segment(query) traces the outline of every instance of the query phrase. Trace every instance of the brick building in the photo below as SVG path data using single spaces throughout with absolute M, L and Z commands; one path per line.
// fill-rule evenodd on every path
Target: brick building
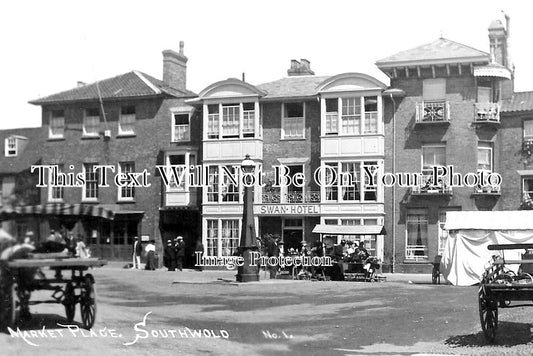
M 490 54 L 443 38 L 430 43 L 399 53 L 376 62 L 377 66 L 391 78 L 391 86 L 385 107 L 385 148 L 386 154 L 385 171 L 395 173 L 421 172 L 427 178 L 435 166 L 453 165 L 456 172 L 463 174 L 476 173 L 506 172 L 509 153 L 502 139 L 502 130 L 511 123 L 500 123 L 500 103 L 512 96 L 514 70 L 507 49 L 508 29 L 498 20 L 489 26 Z M 503 191 L 490 185 L 451 187 L 458 182 L 443 180 L 435 182 L 425 180 L 415 187 L 400 187 L 396 185 L 386 190 L 386 228 L 392 239 L 385 252 L 385 263 L 393 264 L 396 272 L 410 272 L 429 271 L 431 261 L 442 251 L 447 234 L 443 227 L 448 210 L 494 210 L 503 208 L 500 195 L 509 189 L 504 177 Z M 392 94 L 402 92 L 401 97 Z
M 156 166 L 171 164 L 195 164 L 200 151 L 200 119 L 192 106 L 184 102 L 197 95 L 186 89 L 186 58 L 181 43 L 179 52 L 168 50 L 163 52 L 163 81 L 136 70 L 91 84 L 79 83 L 75 88 L 29 102 L 42 107 L 42 126 L 31 130 L 34 135 L 25 135 L 25 129 L 18 130 L 17 142 L 28 142 L 18 157 L 15 171 L 28 170 L 31 164 L 57 166 L 59 171 L 66 174 L 58 183 L 78 174 L 87 182 L 79 187 L 51 187 L 52 175 L 47 173 L 46 186 L 40 189 L 40 206 L 30 209 L 25 200 L 17 200 L 14 204 L 19 206 L 18 214 L 9 217 L 18 221 L 38 221 L 34 227 L 35 239 L 44 239 L 54 230 L 84 238 L 95 255 L 111 259 L 130 259 L 134 236 L 142 236 L 144 240 L 155 239 L 159 249 L 165 240 L 181 234 L 192 251 L 199 233 L 198 194 L 185 183 L 180 185 L 173 181 L 163 185 Z M 147 187 L 133 187 L 131 176 L 123 177 L 123 188 L 116 185 L 112 178 L 119 173 L 139 173 L 146 172 Z M 6 141 L 3 160 L 11 160 L 11 135 Z M 109 170 L 93 169 L 98 165 L 112 165 Z M 104 174 L 109 181 L 109 188 L 101 185 Z M 2 164 L 2 174 L 10 173 Z M 142 184 L 142 175 L 135 175 Z
M 247 153 L 256 163 L 256 168 L 263 173 L 265 187 L 255 190 L 254 214 L 259 236 L 268 233 L 280 235 L 286 247 L 300 249 L 302 240 L 309 242 L 330 237 L 338 243 L 341 237 L 358 241 L 364 238 L 370 251 L 382 256 L 383 242 L 384 197 L 382 187 L 369 187 L 363 173 L 365 164 L 375 169 L 384 164 L 384 143 L 381 92 L 386 86 L 374 78 L 360 73 L 347 73 L 334 76 L 315 76 L 308 60 L 292 61 L 287 77 L 255 86 L 234 78 L 214 83 L 202 91 L 195 103 L 203 108 L 203 165 L 208 167 L 210 186 L 203 192 L 202 215 L 203 238 L 208 256 L 232 255 L 238 245 L 241 228 L 242 198 L 238 188 L 229 183 L 227 172 L 239 172 L 238 166 Z M 275 184 L 275 169 L 291 179 L 287 184 Z M 343 187 L 339 178 L 341 174 L 357 182 L 349 187 Z M 318 184 L 319 179 L 331 179 L 332 186 Z M 300 185 L 296 177 L 302 177 Z

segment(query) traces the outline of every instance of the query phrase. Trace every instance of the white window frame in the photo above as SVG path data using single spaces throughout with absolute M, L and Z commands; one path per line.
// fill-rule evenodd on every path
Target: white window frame
M 65 192 L 64 187 L 60 186 L 54 187 L 51 185 L 52 179 L 52 174 L 53 170 L 49 168 L 49 172 L 48 181 L 49 182 L 48 189 L 48 201 L 51 202 L 63 202 L 64 200 L 64 194 Z M 57 164 L 58 169 L 58 173 L 63 173 L 64 169 L 64 165 L 62 164 Z M 54 197 L 54 196 L 57 191 L 61 197 L 59 198 Z M 62 182 L 65 183 L 67 182 Z
M 49 138 L 52 139 L 63 139 L 64 137 L 65 123 L 64 110 L 53 110 L 50 112 L 49 125 Z M 63 116 L 55 116 L 55 112 L 56 113 L 60 111 L 64 112 L 63 113 Z M 55 128 L 56 129 L 60 129 L 60 133 L 54 133 Z
M 216 250 L 216 257 L 231 256 L 239 246 L 242 226 L 242 219 L 239 217 L 212 218 L 208 217 L 204 219 L 205 223 L 205 228 L 206 234 L 204 240 L 205 252 L 205 256 L 215 256 L 212 252 L 208 240 L 211 240 L 213 246 Z M 223 226 L 225 222 L 229 223 L 231 221 L 237 225 L 233 227 L 232 231 L 236 233 L 237 236 L 230 237 L 224 236 Z M 223 252 L 224 250 L 232 245 L 224 246 L 224 239 L 233 240 L 234 242 L 233 251 L 229 251 L 225 255 Z M 211 231 L 215 232 L 214 236 L 208 236 Z M 211 229 L 209 227 L 211 221 Z
M 99 137 L 100 120 L 100 116 L 101 114 L 99 109 L 94 109 L 99 111 L 99 115 L 97 116 L 88 116 L 88 110 L 94 110 L 92 109 L 88 108 L 84 110 L 83 125 L 83 137 Z M 89 122 L 89 120 L 93 120 L 98 122 L 98 123 L 94 125 L 94 127 L 96 128 L 96 132 L 88 131 L 87 128 L 89 127 L 93 127 L 93 126 L 93 125 L 89 126 L 88 127 Z
M 408 209 L 406 213 L 405 241 L 405 259 L 408 261 L 427 261 L 429 258 L 429 219 L 429 213 L 428 209 L 422 208 L 423 209 Z M 426 245 L 409 245 L 409 228 L 408 224 L 410 223 L 409 218 L 410 215 L 416 215 L 417 216 L 424 215 L 426 219 L 417 219 L 417 223 L 425 222 L 426 226 L 426 235 L 425 239 Z M 416 251 L 420 251 L 420 250 L 424 252 L 424 255 L 415 255 Z
M 523 135 L 524 141 L 533 141 L 533 119 L 527 119 L 523 121 Z
M 323 137 L 336 136 L 361 136 L 382 135 L 383 131 L 382 116 L 381 108 L 382 102 L 382 98 L 379 93 L 362 95 L 365 93 L 354 93 L 341 96 L 326 96 L 321 98 L 321 131 Z M 365 107 L 368 100 L 376 100 L 376 111 L 367 111 Z M 337 111 L 328 111 L 327 101 L 331 100 L 336 101 Z M 352 108 L 353 114 L 349 115 L 345 114 L 346 104 L 352 101 L 354 105 Z M 348 117 L 352 118 L 348 123 L 347 119 Z M 368 129 L 372 127 L 372 132 Z
M 533 200 L 533 182 L 532 185 L 532 190 L 526 190 L 526 180 L 530 180 L 533 181 L 533 176 L 523 176 L 521 177 L 522 189 L 522 196 L 525 196 L 525 194 L 528 194 L 531 200 L 532 198 Z
M 18 143 L 19 139 L 17 137 L 13 136 L 8 136 L 10 137 L 5 138 L 5 156 L 8 157 L 14 157 L 18 155 Z
M 87 163 L 87 162 L 83 164 L 83 175 L 86 180 L 85 184 L 82 187 L 82 201 L 85 202 L 97 202 L 99 197 L 98 176 L 98 172 L 94 172 L 94 166 L 98 165 L 98 163 Z M 96 194 L 96 197 L 87 197 L 87 173 L 88 175 L 87 169 L 87 165 L 91 165 L 93 168 L 93 172 L 96 176 L 96 186 L 95 190 Z
M 122 202 L 126 201 L 130 202 L 135 201 L 135 187 L 121 187 L 117 186 L 117 200 Z M 118 174 L 125 173 L 131 173 L 135 172 L 135 162 L 133 161 L 124 161 L 118 163 Z M 131 166 L 131 168 L 126 171 L 122 168 L 126 165 Z M 130 191 L 130 196 L 125 196 L 123 192 L 127 192 Z
M 422 146 L 421 159 L 421 168 L 420 170 L 423 175 L 430 175 L 434 166 L 441 166 L 434 163 L 429 165 L 429 168 L 424 168 L 424 150 L 427 149 L 431 148 L 435 149 L 436 148 L 443 149 L 444 151 L 444 165 L 446 165 L 446 145 L 444 144 L 433 144 L 431 145 L 424 145 Z M 433 161 L 435 161 L 435 153 L 433 156 Z
M 478 172 L 482 171 L 490 173 L 493 172 L 493 166 L 494 162 L 493 153 L 493 147 L 491 142 L 486 142 L 480 141 L 479 143 L 478 141 L 477 154 L 477 163 L 478 167 L 477 170 Z M 488 169 L 484 168 L 479 168 L 480 162 L 480 153 L 483 151 L 488 151 L 489 153 L 489 167 Z
M 306 102 L 290 102 L 288 103 L 282 103 L 281 106 L 282 115 L 281 136 L 281 140 L 300 140 L 305 139 L 306 110 Z M 303 107 L 303 117 L 286 117 L 286 113 L 285 104 L 293 104 L 295 103 L 301 103 Z M 285 128 L 287 124 L 287 122 L 291 120 L 295 120 L 296 119 L 302 119 L 301 127 L 302 126 L 301 130 L 301 134 L 293 135 L 288 135 Z
M 346 204 L 349 203 L 361 203 L 365 202 L 370 203 L 383 203 L 381 200 L 381 195 L 382 187 L 380 183 L 379 173 L 383 168 L 383 160 L 365 160 L 352 160 L 330 161 L 323 161 L 323 166 L 330 165 L 337 171 L 337 180 L 335 185 L 330 186 L 322 185 L 320 191 L 324 193 L 322 201 L 327 202 L 334 202 Z M 348 173 L 348 171 L 342 171 L 343 164 L 354 164 L 358 165 L 358 170 L 355 174 L 355 181 L 359 194 L 359 199 L 344 200 L 344 193 L 347 188 L 342 186 L 341 173 Z M 375 178 L 376 187 L 367 188 L 368 182 L 364 168 L 371 162 L 375 162 L 377 167 L 376 180 Z M 375 191 L 376 200 L 365 200 L 365 193 L 368 191 Z M 322 172 L 325 176 L 320 178 L 326 183 L 326 174 L 330 171 L 323 168 Z M 334 194 L 335 189 L 337 193 L 337 199 L 327 199 L 329 194 Z
M 133 105 L 128 105 L 124 106 L 121 106 L 120 110 L 120 114 L 118 126 L 118 135 L 121 136 L 131 136 L 135 135 L 136 112 L 136 107 Z M 131 114 L 123 114 L 123 109 L 125 108 L 129 108 L 131 107 L 135 108 L 134 109 L 135 113 Z M 122 126 L 132 126 L 129 130 L 126 128 Z M 123 123 L 124 120 L 131 120 L 131 122 Z
M 173 109 L 171 112 L 171 142 L 190 142 L 191 138 L 191 122 L 192 112 L 191 110 Z M 187 115 L 188 119 L 188 124 L 183 124 L 175 125 L 175 115 Z M 176 136 L 179 132 L 182 135 L 184 135 L 177 138 Z
M 256 139 L 262 137 L 262 127 L 259 103 L 257 99 L 253 100 L 242 100 L 242 98 L 234 100 L 228 99 L 221 103 L 204 103 L 203 110 L 204 108 L 204 130 L 203 139 L 207 141 L 214 140 L 238 140 Z M 232 108 L 238 111 L 238 116 L 232 116 L 238 119 L 232 121 L 232 126 L 235 132 L 229 133 L 224 131 L 225 127 L 224 122 L 224 116 L 225 108 Z M 218 108 L 216 113 L 209 113 L 209 106 Z M 248 104 L 253 104 L 253 110 L 245 110 L 244 106 Z M 249 120 L 253 120 L 251 126 Z M 248 124 L 244 125 L 246 121 Z

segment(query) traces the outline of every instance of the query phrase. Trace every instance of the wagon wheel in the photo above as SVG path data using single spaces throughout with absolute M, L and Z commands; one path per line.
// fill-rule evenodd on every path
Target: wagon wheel
M 432 284 L 440 284 L 440 270 L 438 267 L 434 266 L 433 265 L 432 274 Z
M 4 330 L 8 327 L 15 327 L 17 319 L 16 312 L 16 304 L 17 298 L 14 280 L 13 281 L 13 277 L 6 266 L 0 266 L 0 330 Z
M 493 342 L 495 338 L 498 325 L 498 310 L 497 301 L 494 300 L 488 297 L 484 286 L 481 286 L 479 293 L 479 311 L 481 324 L 485 337 L 489 342 Z
M 75 296 L 74 287 L 72 283 L 68 283 L 65 288 L 63 304 L 64 304 L 66 316 L 68 322 L 72 322 L 75 316 L 76 297 Z
M 89 330 L 94 324 L 96 316 L 96 292 L 92 276 L 90 275 L 86 275 L 83 282 L 81 286 L 80 305 L 80 309 L 83 327 Z

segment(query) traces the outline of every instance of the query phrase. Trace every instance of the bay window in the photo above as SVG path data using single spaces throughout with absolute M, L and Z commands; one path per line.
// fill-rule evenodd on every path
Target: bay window
M 204 105 L 206 125 L 204 127 L 206 132 L 204 139 L 239 138 L 254 138 L 257 134 L 256 124 L 258 124 L 259 119 L 257 102 L 242 102 L 240 103 L 218 104 L 212 104 Z
M 334 202 L 376 202 L 378 199 L 378 175 L 379 165 L 377 161 L 347 161 L 345 162 L 328 162 L 324 163 L 323 176 L 323 185 L 325 193 L 325 201 Z M 366 171 L 365 166 L 370 173 L 374 174 L 371 178 Z M 329 187 L 325 183 L 333 183 Z M 373 180 L 374 185 L 371 184 Z
M 377 96 L 356 96 L 352 97 L 325 98 L 323 104 L 324 115 L 322 116 L 324 121 L 323 129 L 325 135 L 367 135 L 376 134 L 380 131 L 379 122 L 379 112 L 378 108 L 381 98 Z

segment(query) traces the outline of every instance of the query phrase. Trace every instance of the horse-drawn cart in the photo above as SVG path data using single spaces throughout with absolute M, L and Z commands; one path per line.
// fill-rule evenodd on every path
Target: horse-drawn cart
M 496 333 L 498 326 L 498 308 L 510 308 L 526 306 L 533 306 L 533 277 L 529 272 L 533 266 L 533 259 L 528 258 L 530 254 L 524 254 L 521 259 L 506 260 L 503 251 L 521 249 L 528 250 L 533 249 L 533 244 L 501 244 L 497 245 L 489 245 L 488 250 L 498 250 L 502 251 L 502 257 L 498 256 L 494 256 L 490 266 L 486 270 L 481 279 L 478 297 L 479 303 L 479 312 L 482 329 L 487 340 L 491 342 L 495 339 Z M 514 270 L 507 266 L 514 265 Z M 526 302 L 519 304 L 514 304 L 514 302 Z
M 42 303 L 54 303 L 63 304 L 68 322 L 74 321 L 76 304 L 80 304 L 81 321 L 84 328 L 89 329 L 94 325 L 96 314 L 96 304 L 95 281 L 93 275 L 85 272 L 90 268 L 104 266 L 108 261 L 91 258 L 84 259 L 54 256 L 60 254 L 34 254 L 33 258 L 17 259 L 6 261 L 0 261 L 0 329 L 4 329 L 9 326 L 14 328 L 19 320 L 30 318 L 29 306 Z M 31 293 L 39 290 L 47 290 L 52 292 L 51 300 L 30 301 Z M 54 272 L 48 276 L 42 270 L 47 267 Z

